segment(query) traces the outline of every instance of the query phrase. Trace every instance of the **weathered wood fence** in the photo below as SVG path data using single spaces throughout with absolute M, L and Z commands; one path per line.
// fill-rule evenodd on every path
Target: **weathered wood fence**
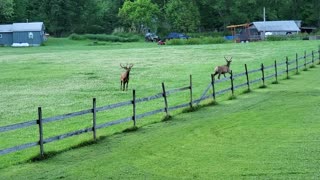
M 169 112 L 178 109 L 186 107 L 192 107 L 196 104 L 198 104 L 202 101 L 211 98 L 216 101 L 216 97 L 230 91 L 233 96 L 235 91 L 235 90 L 246 86 L 249 91 L 251 86 L 249 85 L 260 82 L 264 86 L 266 80 L 273 78 L 278 82 L 278 76 L 285 74 L 288 79 L 289 77 L 289 72 L 295 70 L 297 73 L 303 66 L 304 70 L 310 64 L 315 64 L 317 59 L 320 65 L 320 46 L 318 51 L 307 54 L 305 50 L 304 56 L 300 57 L 296 53 L 296 58 L 291 60 L 286 58 L 285 62 L 279 63 L 276 60 L 273 65 L 266 66 L 263 64 L 257 69 L 248 71 L 247 63 L 244 66 L 245 72 L 237 74 L 231 73 L 230 77 L 224 78 L 216 81 L 211 74 L 211 81 L 200 98 L 193 100 L 193 94 L 192 77 L 190 74 L 190 82 L 188 86 L 169 90 L 166 90 L 164 82 L 162 85 L 162 92 L 151 96 L 140 98 L 136 98 L 135 90 L 132 91 L 132 100 L 104 106 L 100 107 L 96 107 L 96 98 L 93 98 L 92 104 L 92 108 L 70 113 L 47 118 L 43 118 L 42 113 L 42 108 L 38 106 L 38 119 L 6 126 L 0 127 L 0 133 L 16 130 L 32 126 L 38 126 L 39 132 L 39 140 L 35 142 L 31 142 L 16 146 L 0 150 L 0 155 L 3 155 L 32 147 L 39 146 L 40 150 L 40 155 L 44 157 L 45 149 L 45 144 L 85 133 L 92 132 L 93 134 L 93 139 L 96 140 L 96 133 L 98 129 L 104 128 L 126 122 L 131 121 L 133 122 L 133 126 L 136 126 L 136 121 L 145 117 L 164 112 L 168 116 Z M 48 123 L 65 120 L 75 117 L 85 115 L 88 114 L 92 114 L 92 126 L 86 128 L 47 138 L 43 138 L 43 126 Z M 132 106 L 133 110 L 131 116 L 100 124 L 96 124 L 96 114 L 100 112 L 106 111 L 117 108 L 123 107 L 126 106 Z M 159 109 L 154 110 L 140 114 L 136 114 L 136 106 L 140 103 L 155 100 L 155 99 L 163 98 L 164 102 L 164 107 Z M 189 102 L 170 107 L 168 104 L 167 97 L 169 95 L 188 90 L 190 93 L 190 98 Z M 230 81 L 230 87 L 217 91 L 216 90 L 217 84 Z M 246 76 L 246 81 L 240 84 L 235 85 L 234 80 L 242 76 Z M 261 73 L 261 77 L 251 80 L 249 75 L 254 73 Z M 265 71 L 274 69 L 274 73 L 266 76 Z M 207 94 L 211 88 L 212 89 L 212 93 L 208 95 Z M 314 57 L 317 52 L 319 56 L 319 58 Z M 282 70 L 278 67 L 282 67 L 285 66 Z M 302 59 L 304 63 L 299 63 Z
M 244 73 L 233 74 L 232 70 L 229 77 L 228 77 L 217 80 L 214 79 L 213 74 L 211 74 L 211 84 L 210 82 L 200 98 L 194 101 L 197 104 L 204 100 L 211 98 L 216 99 L 216 97 L 230 91 L 233 96 L 235 90 L 246 86 L 249 91 L 250 89 L 250 85 L 260 82 L 261 83 L 261 87 L 265 86 L 265 81 L 274 78 L 274 82 L 278 82 L 278 77 L 281 75 L 286 74 L 286 78 L 289 79 L 289 72 L 294 71 L 297 73 L 303 68 L 303 70 L 306 70 L 308 65 L 312 64 L 314 67 L 315 63 L 320 64 L 320 46 L 318 51 L 313 51 L 308 55 L 305 50 L 303 57 L 302 55 L 300 58 L 296 52 L 295 59 L 290 60 L 287 56 L 284 62 L 278 63 L 275 59 L 274 64 L 266 66 L 262 63 L 260 68 L 248 71 L 248 65 L 244 63 Z M 216 91 L 217 84 L 221 83 L 230 81 L 230 86 L 222 90 Z M 239 78 L 245 76 L 246 81 L 240 84 L 235 85 L 234 80 Z M 256 78 L 252 80 L 250 78 L 250 74 L 256 74 L 261 73 L 260 77 Z M 212 94 L 207 94 L 211 88 L 212 90 Z M 270 72 L 266 75 L 266 71 Z M 318 57 L 315 56 L 318 52 Z M 270 71 L 274 71 L 271 74 Z M 303 63 L 300 62 L 303 61 Z

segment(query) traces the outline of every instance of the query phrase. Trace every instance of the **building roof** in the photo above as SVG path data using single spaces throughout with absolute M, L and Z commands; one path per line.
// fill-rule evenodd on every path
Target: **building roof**
M 12 32 L 12 25 L 6 24 L 4 25 L 0 25 L 0 32 L 4 33 L 5 32 Z
M 262 22 L 264 21 L 256 22 L 251 23 L 256 27 L 259 32 L 265 31 L 270 32 L 296 32 L 300 31 L 300 30 L 297 24 L 293 20 L 291 21 L 270 21 Z
M 31 22 L 29 23 L 13 23 L 12 26 L 12 30 L 16 32 L 27 31 L 41 31 L 43 26 L 43 22 Z
M 30 31 L 41 31 L 43 29 L 44 23 L 42 22 L 31 22 L 29 23 L 16 23 L 10 24 L 0 25 L 0 32 L 13 32 Z

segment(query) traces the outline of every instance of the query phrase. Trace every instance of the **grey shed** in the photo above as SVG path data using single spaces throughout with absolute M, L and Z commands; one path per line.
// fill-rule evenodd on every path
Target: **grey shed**
M 0 46 L 11 45 L 13 42 L 13 36 L 12 29 L 12 25 L 7 25 L 7 24 L 5 25 L 0 25 Z
M 287 21 L 270 21 L 262 22 L 264 21 L 254 22 L 250 23 L 249 26 L 242 29 L 237 37 L 238 37 L 239 41 L 255 41 L 260 40 L 264 38 L 264 31 L 266 36 L 271 35 L 279 35 L 296 34 L 300 31 L 300 27 L 301 21 L 297 21 L 289 20 Z
M 14 23 L 11 25 L 0 25 L 0 44 L 5 45 L 19 44 L 23 43 L 27 43 L 32 46 L 38 46 L 40 45 L 46 40 L 45 35 L 45 27 L 43 22 L 32 22 L 28 23 Z

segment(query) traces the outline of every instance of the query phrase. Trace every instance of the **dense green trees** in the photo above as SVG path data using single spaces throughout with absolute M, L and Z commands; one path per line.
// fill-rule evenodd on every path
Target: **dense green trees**
M 142 32 L 148 29 L 159 32 L 165 33 L 171 31 L 189 32 L 208 31 L 223 31 L 227 25 L 244 23 L 263 20 L 263 7 L 266 7 L 266 14 L 267 20 L 302 20 L 304 26 L 309 26 L 320 27 L 320 5 L 319 0 L 265 0 L 261 1 L 255 0 L 239 0 L 235 1 L 231 0 L 0 0 L 0 24 L 16 22 L 35 21 L 44 21 L 48 32 L 56 36 L 63 36 L 72 33 L 110 33 L 116 28 L 123 30 L 129 30 L 138 32 Z
M 14 4 L 12 0 L 0 0 L 0 23 L 1 21 L 5 22 L 9 21 L 12 17 L 14 13 L 14 7 L 13 9 Z
M 134 30 L 138 32 L 144 32 L 142 31 L 146 28 L 145 27 L 151 28 L 156 31 L 156 24 L 158 24 L 158 16 L 160 11 L 158 5 L 151 2 L 151 0 L 138 0 L 134 1 L 126 0 L 123 5 L 121 9 L 119 11 L 119 15 L 124 23 L 128 26 L 131 26 Z
M 200 15 L 198 7 L 196 5 L 194 0 L 170 0 L 165 6 L 165 16 L 166 22 L 171 26 L 169 26 L 173 31 L 190 32 L 195 32 L 200 25 Z

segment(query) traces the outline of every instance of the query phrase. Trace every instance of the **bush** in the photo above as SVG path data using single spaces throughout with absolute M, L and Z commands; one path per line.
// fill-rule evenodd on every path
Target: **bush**
M 280 35 L 271 35 L 267 37 L 266 40 L 269 41 L 281 41 L 288 40 L 287 37 L 288 36 Z
M 222 32 L 202 32 L 200 33 L 188 33 L 188 35 L 194 38 L 210 37 L 220 37 L 224 35 L 224 33 Z
M 73 33 L 73 35 L 72 33 L 69 37 L 69 39 L 74 40 L 85 40 L 86 38 L 84 36 Z
M 185 44 L 189 45 L 202 44 L 202 40 L 199 38 L 191 38 L 186 40 L 185 39 Z
M 221 44 L 226 42 L 226 40 L 222 37 L 217 37 L 213 38 L 211 37 L 207 37 L 203 39 L 205 45 L 206 44 Z
M 215 37 L 217 38 L 209 37 L 201 37 L 203 38 L 199 38 L 181 39 L 172 39 L 167 41 L 166 44 L 169 45 L 188 45 L 205 44 L 221 44 L 227 42 L 223 37 Z
M 168 45 L 182 45 L 186 44 L 185 41 L 187 40 L 183 39 L 170 39 L 172 40 L 167 40 L 166 43 Z
M 122 32 L 122 36 L 103 34 L 83 34 L 85 35 L 72 34 L 68 37 L 73 40 L 84 40 L 88 39 L 96 41 L 100 41 L 117 42 L 136 42 L 140 40 L 141 38 L 137 35 L 131 35 L 127 34 L 126 37 Z

